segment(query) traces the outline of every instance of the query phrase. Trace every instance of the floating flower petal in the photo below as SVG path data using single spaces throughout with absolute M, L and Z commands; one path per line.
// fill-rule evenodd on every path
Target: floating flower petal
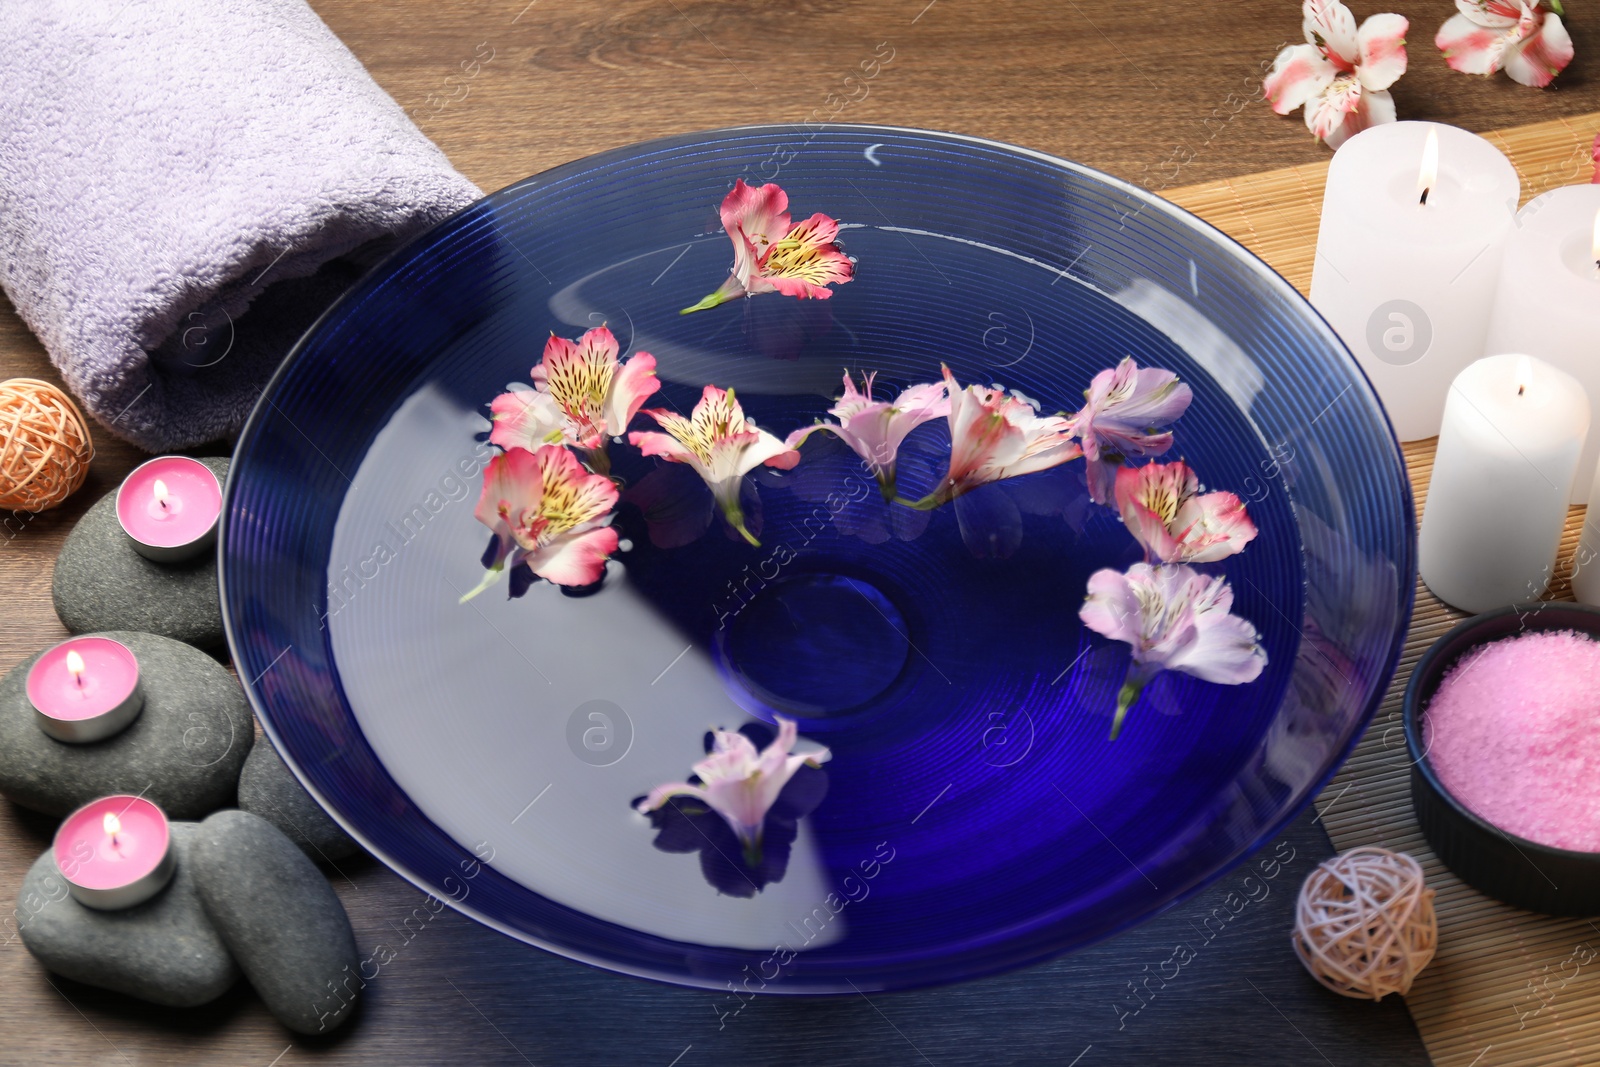
M 622 434 L 647 397 L 658 390 L 655 359 L 649 352 L 639 352 L 625 362 L 618 360 L 619 344 L 607 327 L 601 326 L 586 332 L 575 342 L 552 335 L 546 343 L 541 362 L 532 369 L 533 390 L 514 390 L 497 397 L 490 406 L 494 423 L 489 441 L 503 448 L 535 449 L 546 443 L 564 442 L 594 452 L 602 451 L 608 438 Z
M 1105 568 L 1091 575 L 1079 617 L 1086 626 L 1109 638 L 1131 645 L 1133 666 L 1119 696 L 1110 738 L 1116 739 L 1127 712 L 1149 680 L 1161 670 L 1176 670 L 1218 684 L 1243 684 L 1259 677 L 1268 659 L 1253 624 L 1230 613 L 1233 592 L 1224 579 L 1202 574 L 1185 565 L 1150 566 L 1139 562 L 1124 573 Z
M 566 446 L 544 445 L 533 451 L 515 447 L 493 458 L 486 469 L 475 517 L 494 532 L 497 541 L 482 583 L 460 599 L 464 602 L 493 584 L 505 569 L 525 563 L 534 574 L 559 585 L 588 586 L 600 578 L 609 555 L 617 549 L 618 533 L 604 521 L 619 497 L 617 487 L 608 477 L 587 472 Z
M 773 716 L 779 728 L 776 738 L 759 753 L 750 739 L 736 731 L 715 730 L 712 752 L 692 767 L 698 783 L 674 782 L 656 786 L 636 807 L 642 814 L 658 809 L 673 796 L 689 796 L 698 799 L 722 816 L 739 838 L 745 850 L 747 863 L 759 863 L 763 828 L 767 814 L 790 779 L 805 764 L 816 768 L 831 757 L 827 748 L 803 754 L 790 754 L 798 738 L 796 721 L 780 716 Z
M 706 481 L 729 524 L 752 544 L 760 544 L 746 527 L 739 499 L 742 477 L 760 464 L 790 470 L 800 461 L 799 452 L 746 419 L 732 389 L 724 390 L 708 384 L 689 418 L 663 409 L 644 409 L 643 413 L 653 419 L 667 432 L 632 432 L 628 440 L 645 454 L 690 465 Z
M 785 443 L 795 449 L 814 432 L 827 431 L 842 439 L 871 469 L 886 500 L 894 497 L 897 454 L 901 444 L 912 430 L 927 421 L 948 417 L 950 405 L 945 382 L 913 385 L 900 393 L 894 401 L 875 400 L 872 395 L 875 373 L 864 375 L 862 389 L 857 391 L 847 369 L 843 377 L 844 393 L 830 410 L 838 423 L 821 422 L 791 433 Z
M 981 485 L 1038 471 L 1078 458 L 1082 453 L 1072 434 L 1072 422 L 1064 416 L 1039 416 L 1034 405 L 1016 394 L 981 385 L 959 386 L 948 367 L 942 367 L 949 407 L 951 450 L 948 469 L 936 490 L 911 506 L 930 510 Z
M 1151 562 L 1180 563 L 1214 562 L 1241 551 L 1258 533 L 1242 502 L 1235 494 L 1222 491 L 1200 494 L 1197 475 L 1184 462 L 1152 463 L 1137 467 L 1122 467 L 1116 475 L 1115 503 L 1127 528 L 1145 549 Z
M 1125 357 L 1116 367 L 1098 373 L 1085 393 L 1086 403 L 1071 419 L 1088 464 L 1088 483 L 1092 499 L 1104 505 L 1111 501 L 1117 467 L 1125 457 L 1163 454 L 1171 445 L 1172 432 L 1162 429 L 1183 415 L 1192 399 L 1192 389 L 1169 370 L 1139 367 L 1131 357 Z
M 531 451 L 545 444 L 576 443 L 569 440 L 569 422 L 559 405 L 549 393 L 526 386 L 514 386 L 510 390 L 496 397 L 491 403 L 492 426 L 489 441 L 503 449 L 520 448 Z
M 777 291 L 795 297 L 827 299 L 833 294 L 828 285 L 850 281 L 854 273 L 854 265 L 837 243 L 838 222 L 821 212 L 792 225 L 786 192 L 775 183 L 751 187 L 739 179 L 724 199 L 720 211 L 723 225 L 734 245 L 735 259 L 732 273 L 721 287 L 681 313 L 688 313 L 716 306 L 738 296 Z

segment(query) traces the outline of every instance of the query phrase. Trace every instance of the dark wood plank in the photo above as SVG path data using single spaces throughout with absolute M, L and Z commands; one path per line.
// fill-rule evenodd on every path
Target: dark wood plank
M 313 6 L 466 174 L 488 190 L 600 149 L 680 131 L 751 122 L 797 122 L 817 117 L 929 127 L 993 137 L 1067 156 L 1156 189 L 1324 158 L 1297 116 L 1277 117 L 1259 100 L 1259 77 L 1278 46 L 1298 39 L 1298 13 L 1288 0 L 1179 5 L 1106 5 L 1077 0 L 787 0 L 755 4 L 740 0 L 390 0 L 314 0 Z M 1085 1044 L 1098 1044 L 1083 1065 L 1157 1053 L 1167 1062 L 1313 1062 L 1292 1028 L 1254 1036 L 1251 1055 L 1228 1056 L 1227 1029 L 1172 1011 L 1198 1037 L 1186 1042 L 1153 1022 L 1167 1009 L 1159 1000 L 1128 1029 L 1155 1037 L 1116 1037 L 1109 999 L 1144 963 L 1166 959 L 1113 942 L 1093 957 L 1104 971 L 1088 986 L 1076 970 L 1089 955 L 1009 977 L 933 993 L 813 1006 L 761 1000 L 719 1035 L 708 996 L 611 977 L 525 949 L 446 911 L 385 970 L 359 1026 L 335 1043 L 293 1042 L 242 987 L 204 1013 L 170 1013 L 47 979 L 7 928 L 0 951 L 0 1063 L 182 1063 L 413 1062 L 668 1063 L 688 1043 L 698 1044 L 683 1062 L 750 1062 L 921 1062 L 887 1023 L 892 1019 L 935 1062 L 1069 1062 Z M 1430 40 L 1454 6 L 1447 0 L 1412 0 L 1412 69 L 1396 90 L 1402 117 L 1438 119 L 1481 130 L 1600 110 L 1600 89 L 1590 74 L 1600 29 L 1573 5 L 1578 59 L 1551 92 L 1448 72 Z M 141 456 L 101 427 L 89 484 L 64 507 L 37 517 L 0 515 L 0 671 L 65 634 L 50 607 L 49 576 L 62 539 L 90 502 L 113 487 Z M 1261 942 L 1239 938 L 1237 955 L 1214 954 L 1194 976 L 1218 1014 L 1240 1010 L 1236 977 L 1251 976 L 1322 1049 L 1350 1035 L 1339 1014 L 1364 1011 L 1307 988 L 1283 953 L 1284 919 L 1260 910 Z M 395 935 L 421 894 L 368 863 L 338 881 L 364 946 Z M 8 807 L 0 809 L 0 899 L 10 904 L 28 864 L 46 845 L 50 826 Z M 7 306 L 0 307 L 0 376 L 56 377 L 42 349 Z M 660 1033 L 660 1050 L 610 1039 L 630 1018 Z M 843 81 L 887 47 L 894 57 L 863 85 Z M 493 55 L 469 75 L 466 69 L 483 44 Z
M 981 1067 L 997 1064 L 1061 1067 L 1159 1062 L 1177 1067 L 1254 1063 L 1329 1063 L 1338 1067 L 1426 1067 L 1427 1054 L 1400 999 L 1375 1004 L 1341 998 L 1317 986 L 1295 960 L 1287 938 L 1299 881 L 1333 849 L 1310 811 L 1252 861 L 1176 908 L 1107 942 L 1032 968 L 956 985 L 903 993 L 791 999 L 689 990 L 603 972 L 516 943 L 429 899 L 368 859 L 331 873 L 370 962 L 361 1010 L 332 1040 L 289 1039 L 242 984 L 210 1006 L 184 1011 L 159 1008 L 49 976 L 10 945 L 0 966 L 7 1023 L 27 1057 L 3 1062 L 208 1064 L 324 1062 L 330 1064 L 470 1063 L 578 1067 L 694 1064 L 783 1067 L 878 1067 L 891 1064 Z M 6 831 L 42 846 L 49 826 L 13 818 Z

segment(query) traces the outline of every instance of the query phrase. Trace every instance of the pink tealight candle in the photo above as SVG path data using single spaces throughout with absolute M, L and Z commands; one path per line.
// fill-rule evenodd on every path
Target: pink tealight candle
M 86 906 L 103 910 L 125 909 L 148 900 L 168 884 L 175 870 L 168 820 L 156 804 L 136 796 L 118 795 L 96 799 L 67 816 L 57 831 L 53 845 L 53 856 L 72 896 Z
M 136 552 L 153 561 L 165 563 L 181 561 L 199 555 L 213 546 L 222 505 L 221 487 L 212 469 L 197 460 L 181 456 L 161 456 L 145 462 L 128 475 L 118 490 L 116 505 L 118 519 Z
M 140 713 L 144 704 L 137 659 L 127 646 L 106 637 L 80 637 L 64 642 L 46 650 L 30 668 L 26 680 L 26 691 L 40 729 L 57 740 L 76 743 L 98 741 L 125 729 Z

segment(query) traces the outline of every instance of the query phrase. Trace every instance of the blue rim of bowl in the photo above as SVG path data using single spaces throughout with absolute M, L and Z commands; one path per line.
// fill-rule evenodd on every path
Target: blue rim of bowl
M 1375 688 L 1346 742 L 1312 785 L 1254 840 L 1217 864 L 1214 870 L 1152 911 L 1102 929 L 1095 936 L 1069 948 L 1045 947 L 997 961 L 987 958 L 959 971 L 888 984 L 862 979 L 870 990 L 913 989 L 965 981 L 1038 964 L 1073 949 L 1108 939 L 1194 897 L 1267 844 L 1300 816 L 1348 759 L 1366 733 L 1393 682 L 1413 616 L 1417 583 L 1415 503 L 1401 443 L 1368 375 L 1329 323 L 1287 279 L 1232 236 L 1170 200 L 1100 170 L 1045 152 L 989 138 L 932 129 L 878 124 L 826 124 L 772 123 L 702 129 L 624 145 L 559 164 L 490 193 L 405 240 L 371 268 L 305 330 L 271 376 L 237 437 L 234 456 L 268 417 L 272 395 L 321 328 L 369 283 L 461 216 L 513 190 L 557 179 L 570 170 L 591 167 L 599 160 L 674 147 L 684 148 L 732 133 L 851 131 L 917 135 L 998 150 L 1059 168 L 1118 190 L 1225 248 L 1268 286 L 1276 288 L 1313 323 L 1333 351 L 1345 355 L 1347 372 L 1366 385 L 1358 399 L 1387 431 L 1401 476 L 1404 565 L 1400 570 L 1401 604 L 1395 632 L 1380 673 L 1383 685 Z M 721 991 L 725 984 L 717 978 L 639 966 L 533 936 L 447 895 L 441 899 L 459 912 L 504 935 L 562 957 L 614 972 L 676 985 Z M 372 856 L 428 896 L 439 887 L 372 842 L 364 832 L 329 803 L 281 743 L 256 682 L 239 677 L 258 722 L 282 759 L 319 806 Z M 240 466 L 234 463 L 227 474 L 217 535 L 218 583 L 226 641 L 234 663 L 244 662 L 229 606 L 224 550 Z M 842 991 L 776 983 L 763 991 L 777 996 L 839 996 Z M 469 850 L 455 842 L 465 861 L 477 861 Z M 592 918 L 577 910 L 556 905 L 583 919 Z

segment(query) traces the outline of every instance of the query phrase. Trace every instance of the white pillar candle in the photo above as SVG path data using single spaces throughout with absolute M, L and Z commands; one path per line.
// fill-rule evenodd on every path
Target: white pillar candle
M 1600 184 L 1557 188 L 1530 201 L 1519 214 L 1504 255 L 1497 292 L 1487 332 L 1485 353 L 1513 351 L 1528 353 L 1574 375 L 1592 398 L 1600 396 L 1600 268 Z M 1594 476 L 1600 441 L 1600 433 L 1588 442 L 1579 462 L 1571 503 L 1582 503 Z
M 1419 564 L 1423 581 L 1443 601 L 1461 610 L 1480 612 L 1541 596 L 1552 575 L 1565 520 L 1571 484 L 1590 421 L 1589 399 L 1570 374 L 1525 355 L 1496 355 L 1472 363 L 1456 377 L 1449 390 L 1419 538 Z
M 1581 531 L 1579 547 L 1575 554 L 1572 578 L 1572 593 L 1578 602 L 1590 605 L 1600 605 L 1600 470 L 1590 484 L 1584 523 Z M 1574 480 L 1581 485 L 1581 479 Z
M 1328 172 L 1310 298 L 1359 361 L 1386 408 L 1401 440 L 1423 439 L 1438 434 L 1448 386 L 1461 369 L 1484 354 L 1483 340 L 1505 243 L 1512 227 L 1521 187 L 1514 168 L 1499 150 L 1482 138 L 1455 127 L 1430 122 L 1400 122 L 1376 125 L 1349 139 L 1334 155 Z

